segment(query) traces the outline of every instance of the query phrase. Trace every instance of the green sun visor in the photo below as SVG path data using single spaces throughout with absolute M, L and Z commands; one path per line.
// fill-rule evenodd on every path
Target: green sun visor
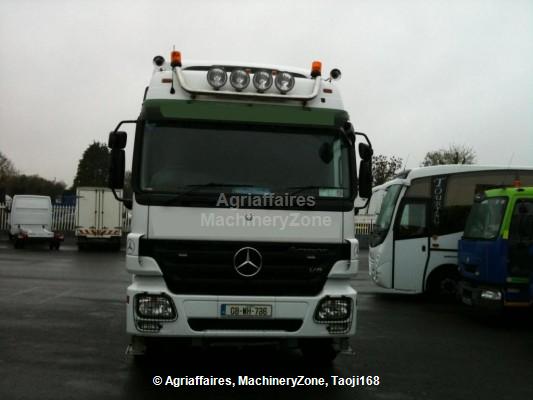
M 150 121 L 175 120 L 217 121 L 285 125 L 306 125 L 330 127 L 340 127 L 349 119 L 346 111 L 342 110 L 319 108 L 312 108 L 300 106 L 247 103 L 237 103 L 210 101 L 184 100 L 146 100 L 143 105 L 141 117 Z

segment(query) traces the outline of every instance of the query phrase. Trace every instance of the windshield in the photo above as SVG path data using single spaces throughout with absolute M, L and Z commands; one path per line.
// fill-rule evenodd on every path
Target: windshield
M 383 242 L 390 227 L 394 211 L 398 197 L 402 187 L 402 185 L 396 184 L 397 185 L 392 185 L 386 189 L 386 194 L 384 195 L 378 217 L 374 226 L 371 241 L 371 246 L 375 246 Z
M 507 202 L 507 198 L 503 197 L 496 197 L 483 200 L 483 201 L 474 203 L 467 219 L 464 234 L 464 238 L 471 239 L 494 239 L 498 235 L 505 210 Z
M 222 189 L 226 192 L 259 194 L 304 192 L 319 197 L 346 199 L 351 197 L 349 146 L 343 136 L 336 130 L 320 129 L 284 129 L 249 127 L 227 129 L 223 126 L 179 125 L 160 124 L 147 122 L 145 126 L 142 147 L 140 174 L 140 188 L 142 192 L 194 194 L 219 193 Z

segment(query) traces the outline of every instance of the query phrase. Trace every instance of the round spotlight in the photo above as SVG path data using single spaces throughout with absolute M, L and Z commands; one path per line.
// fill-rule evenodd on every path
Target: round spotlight
M 234 69 L 230 75 L 230 83 L 237 91 L 241 91 L 246 88 L 249 84 L 250 82 L 250 78 L 248 73 L 242 69 Z
M 330 71 L 330 76 L 332 80 L 339 80 L 341 77 L 341 71 L 339 69 L 335 68 Z
M 285 72 L 278 72 L 275 79 L 275 84 L 276 88 L 280 91 L 280 93 L 284 94 L 288 92 L 293 89 L 295 82 L 295 80 L 291 73 Z
M 258 92 L 262 93 L 269 89 L 272 85 L 273 81 L 272 75 L 270 71 L 263 70 L 259 70 L 254 73 L 253 82 L 254 87 L 256 88 Z
M 160 67 L 164 64 L 165 60 L 163 56 L 158 55 L 153 58 L 153 62 L 156 66 Z
M 211 67 L 208 71 L 207 76 L 207 80 L 210 85 L 216 90 L 217 90 L 224 86 L 227 81 L 227 75 L 225 70 L 221 67 Z

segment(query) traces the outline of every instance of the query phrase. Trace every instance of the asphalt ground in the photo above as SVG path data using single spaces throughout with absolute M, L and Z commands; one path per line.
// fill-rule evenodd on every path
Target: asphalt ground
M 344 399 L 533 399 L 533 319 L 529 313 L 516 313 L 503 318 L 480 318 L 458 304 L 433 303 L 423 296 L 393 293 L 375 287 L 368 279 L 365 251 L 361 255 L 361 271 L 352 284 L 358 291 L 358 332 L 351 342 L 353 353 L 339 355 L 331 367 L 310 365 L 295 349 L 290 351 L 266 346 L 178 349 L 138 364 L 124 353 L 129 340 L 125 332 L 125 290 L 130 278 L 124 268 L 124 254 L 102 251 L 79 253 L 73 243 L 65 243 L 60 251 L 51 251 L 44 247 L 31 247 L 15 251 L 8 242 L 0 242 L 0 399 L 60 399 L 251 398 L 295 397 L 304 394 L 305 398 Z M 238 376 L 321 377 L 331 383 L 331 377 L 379 376 L 380 385 L 311 387 L 177 387 L 153 384 L 154 376 L 160 376 L 166 382 L 167 377 L 229 377 L 235 382 Z

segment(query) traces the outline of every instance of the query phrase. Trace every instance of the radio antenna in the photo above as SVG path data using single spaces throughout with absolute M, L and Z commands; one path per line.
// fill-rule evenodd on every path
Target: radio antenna
M 409 152 L 404 163 L 403 164 L 402 172 L 406 170 L 407 163 L 410 157 L 410 153 Z
M 509 176 L 513 182 L 518 178 L 517 174 L 515 174 L 514 179 L 514 181 L 513 178 L 510 173 L 511 166 L 514 156 L 514 152 L 512 152 L 507 165 L 507 170 L 509 174 Z M 503 181 L 500 186 L 501 186 L 502 189 L 506 187 L 505 180 L 503 180 Z
M 511 156 L 508 163 L 508 169 L 509 169 L 514 158 L 514 152 L 512 152 Z

